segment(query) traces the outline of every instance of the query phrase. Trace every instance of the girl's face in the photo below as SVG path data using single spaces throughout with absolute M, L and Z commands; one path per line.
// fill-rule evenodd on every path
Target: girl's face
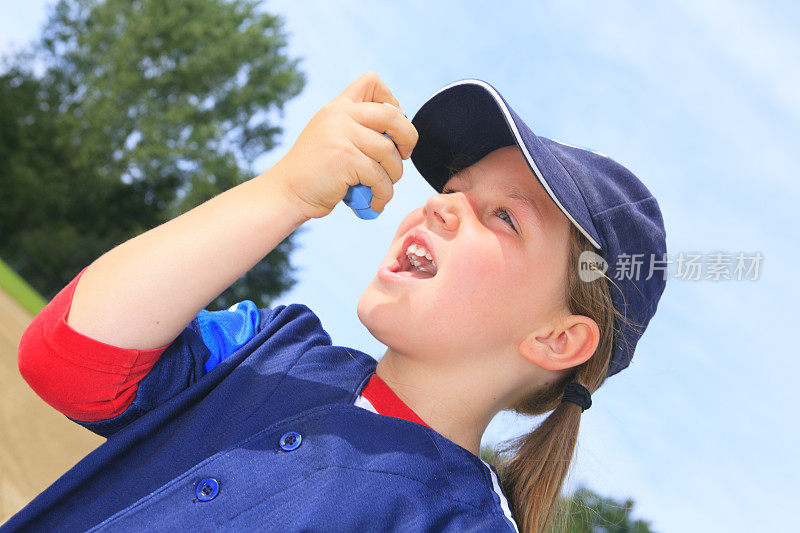
M 424 206 L 411 212 L 400 225 L 379 271 L 360 297 L 357 310 L 359 318 L 375 338 L 392 350 L 409 357 L 450 364 L 457 361 L 488 369 L 502 352 L 517 354 L 520 343 L 532 332 L 547 325 L 566 310 L 563 293 L 566 273 L 570 223 L 535 178 L 518 147 L 512 146 L 496 150 L 450 179 L 441 194 L 431 196 Z M 404 242 L 412 230 L 425 234 L 438 270 L 433 278 L 421 279 L 390 274 L 381 268 L 393 265 L 398 257 L 405 255 Z M 533 206 L 514 196 L 509 189 L 529 198 Z

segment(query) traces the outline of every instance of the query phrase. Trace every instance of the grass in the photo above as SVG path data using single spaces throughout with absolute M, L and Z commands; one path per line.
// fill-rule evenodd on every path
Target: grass
M 47 301 L 20 276 L 4 262 L 0 258 L 0 287 L 8 293 L 27 310 L 33 315 L 37 315 L 46 305 Z

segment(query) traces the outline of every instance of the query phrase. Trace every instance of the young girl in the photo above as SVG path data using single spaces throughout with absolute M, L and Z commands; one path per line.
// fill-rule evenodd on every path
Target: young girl
M 591 405 L 589 394 L 630 363 L 635 345 L 654 313 L 666 281 L 651 269 L 665 252 L 663 223 L 656 200 L 634 175 L 604 155 L 535 136 L 492 86 L 474 79 L 447 86 L 424 104 L 412 122 L 385 104 L 400 105 L 380 79 L 368 72 L 315 115 L 286 156 L 270 170 L 109 251 L 79 273 L 30 324 L 19 345 L 19 367 L 24 378 L 44 400 L 76 422 L 108 439 L 8 521 L 0 530 L 114 531 L 118 530 L 463 531 L 542 531 L 550 520 L 573 453 L 582 411 Z M 373 189 L 372 210 L 382 212 L 409 156 L 436 193 L 403 220 L 377 273 L 358 301 L 358 318 L 388 349 L 379 362 L 359 350 L 334 345 L 314 313 L 301 303 L 260 310 L 248 299 L 220 312 L 203 308 L 305 221 L 326 216 L 355 183 Z M 510 445 L 497 471 L 479 457 L 481 436 L 494 415 L 505 409 L 532 415 L 553 411 L 539 427 Z M 634 257 L 643 274 L 626 276 L 622 266 Z

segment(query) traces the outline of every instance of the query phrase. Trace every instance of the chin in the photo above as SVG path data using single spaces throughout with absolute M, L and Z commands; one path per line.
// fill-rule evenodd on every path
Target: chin
M 357 303 L 357 313 L 359 320 L 375 339 L 388 347 L 396 345 L 412 327 L 406 319 L 407 315 L 400 310 L 396 300 L 375 289 L 371 283 L 363 292 Z
M 357 305 L 357 314 L 360 321 L 378 340 L 382 340 L 376 334 L 376 330 L 380 329 L 379 324 L 385 321 L 386 317 L 380 316 L 387 314 L 389 302 L 386 302 L 379 292 L 374 289 L 373 285 L 374 279 L 360 296 Z

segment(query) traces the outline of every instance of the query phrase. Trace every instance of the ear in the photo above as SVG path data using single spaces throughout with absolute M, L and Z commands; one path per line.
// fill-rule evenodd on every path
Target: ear
M 595 321 L 583 315 L 570 315 L 560 320 L 556 325 L 550 325 L 533 332 L 522 341 L 519 347 L 520 354 L 530 361 L 543 368 L 550 370 L 562 370 L 577 366 L 589 359 L 596 349 L 599 342 L 599 329 Z

